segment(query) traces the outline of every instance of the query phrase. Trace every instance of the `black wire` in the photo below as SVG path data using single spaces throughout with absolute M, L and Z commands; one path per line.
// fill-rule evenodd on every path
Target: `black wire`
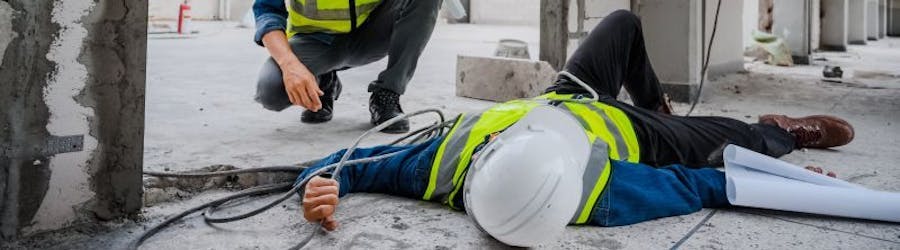
M 721 5 L 722 1 L 718 0 L 714 20 L 713 27 L 706 53 L 704 64 L 702 69 L 700 82 L 697 95 L 691 106 L 689 110 L 685 115 L 686 117 L 690 115 L 695 108 L 700 99 L 706 76 L 710 59 L 711 50 L 714 40 L 717 28 L 718 19 Z
M 275 166 L 254 168 L 240 169 L 224 171 L 199 172 L 195 173 L 187 172 L 180 172 L 170 173 L 166 172 L 144 171 L 143 174 L 148 176 L 161 177 L 190 178 L 197 178 L 221 176 L 225 176 L 250 173 L 269 172 L 298 172 L 304 170 L 313 164 L 302 163 L 295 166 Z M 312 162 L 319 161 L 317 160 Z
M 287 183 L 278 184 L 245 190 L 237 194 L 218 199 L 184 211 L 166 220 L 141 234 L 138 239 L 130 244 L 130 249 L 137 249 L 144 241 L 157 233 L 170 224 L 187 216 L 203 209 L 207 209 L 203 216 L 206 223 L 222 223 L 231 222 L 248 218 L 268 210 L 294 195 L 303 188 L 310 179 L 326 171 L 336 168 L 337 163 L 317 170 L 299 182 L 293 184 Z M 212 217 L 213 212 L 220 206 L 233 200 L 253 195 L 268 194 L 293 186 L 290 190 L 277 199 L 251 211 L 228 217 Z M 143 174 L 160 177 L 170 177 L 191 178 L 230 175 L 245 173 L 301 171 L 321 160 L 315 160 L 298 164 L 294 166 L 279 166 L 201 173 L 169 173 L 148 171 Z M 398 143 L 412 136 L 419 135 L 407 144 L 412 144 L 423 138 L 429 138 L 443 134 L 443 128 L 451 126 L 457 119 L 447 122 L 442 112 L 436 110 L 441 122 L 423 128 L 408 134 L 392 143 L 391 145 Z M 404 151 L 399 151 L 383 155 L 348 161 L 344 164 L 360 164 L 365 162 L 378 161 Z M 318 230 L 314 229 L 305 239 L 290 249 L 301 249 L 309 243 Z
M 234 199 L 255 195 L 262 195 L 277 192 L 291 187 L 292 183 L 290 182 L 281 183 L 253 188 L 209 202 L 200 205 L 186 210 L 176 215 L 169 218 L 140 234 L 136 241 L 133 242 L 129 247 L 129 249 L 137 249 L 145 241 L 160 231 L 174 222 L 179 220 L 189 215 L 208 207 L 221 204 Z
M 224 223 L 236 221 L 245 219 L 266 211 L 293 196 L 298 191 L 306 185 L 295 185 L 290 191 L 286 192 L 279 198 L 261 207 L 255 209 L 248 212 L 228 217 L 212 217 L 213 211 L 222 203 L 212 205 L 207 208 L 207 212 L 203 214 L 205 221 L 209 223 Z

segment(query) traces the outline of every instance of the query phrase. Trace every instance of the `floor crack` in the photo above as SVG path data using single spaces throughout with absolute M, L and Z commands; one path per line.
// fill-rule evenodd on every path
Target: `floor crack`
M 712 212 L 711 212 L 707 215 L 697 224 L 684 236 L 669 249 L 671 250 L 675 250 L 677 249 L 685 242 L 701 227 L 709 221 L 714 214 L 719 210 L 713 208 Z

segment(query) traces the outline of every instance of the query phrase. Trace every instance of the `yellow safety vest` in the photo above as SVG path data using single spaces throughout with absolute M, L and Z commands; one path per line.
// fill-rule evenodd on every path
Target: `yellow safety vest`
M 287 35 L 291 37 L 298 33 L 306 33 L 321 32 L 334 34 L 347 33 L 356 28 L 362 25 L 376 7 L 380 4 L 381 0 L 287 0 L 289 3 L 289 9 Z
M 459 209 L 453 202 L 461 189 L 464 176 L 476 147 L 484 142 L 487 135 L 506 129 L 536 107 L 547 104 L 555 100 L 571 100 L 572 95 L 559 95 L 554 92 L 532 99 L 515 100 L 497 105 L 480 114 L 470 115 L 462 114 L 439 147 L 433 162 L 427 187 L 423 197 L 424 200 L 438 200 L 454 209 Z M 630 120 L 624 112 L 619 109 L 600 102 L 586 103 L 564 101 L 555 107 L 568 112 L 580 121 L 592 146 L 587 168 L 583 176 L 584 185 L 582 197 L 577 211 L 570 222 L 574 224 L 585 224 L 597 200 L 605 188 L 610 176 L 610 159 L 632 162 L 639 162 L 640 153 L 636 136 Z

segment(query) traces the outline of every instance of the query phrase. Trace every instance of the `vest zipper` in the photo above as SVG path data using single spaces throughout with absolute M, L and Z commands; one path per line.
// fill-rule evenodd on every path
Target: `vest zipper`
M 351 18 L 350 22 L 351 26 L 350 33 L 354 33 L 357 27 L 357 13 L 356 4 L 355 6 L 356 1 L 354 0 L 349 0 L 349 10 Z

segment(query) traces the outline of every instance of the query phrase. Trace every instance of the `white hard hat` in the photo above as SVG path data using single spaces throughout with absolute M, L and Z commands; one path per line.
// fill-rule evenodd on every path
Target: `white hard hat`
M 481 229 L 503 243 L 514 246 L 531 247 L 554 239 L 562 232 L 577 210 L 582 192 L 582 176 L 590 154 L 590 145 L 586 134 L 578 121 L 573 117 L 553 107 L 541 106 L 532 110 L 523 118 L 503 132 L 483 149 L 476 157 L 466 176 L 464 187 L 465 206 L 467 212 Z

